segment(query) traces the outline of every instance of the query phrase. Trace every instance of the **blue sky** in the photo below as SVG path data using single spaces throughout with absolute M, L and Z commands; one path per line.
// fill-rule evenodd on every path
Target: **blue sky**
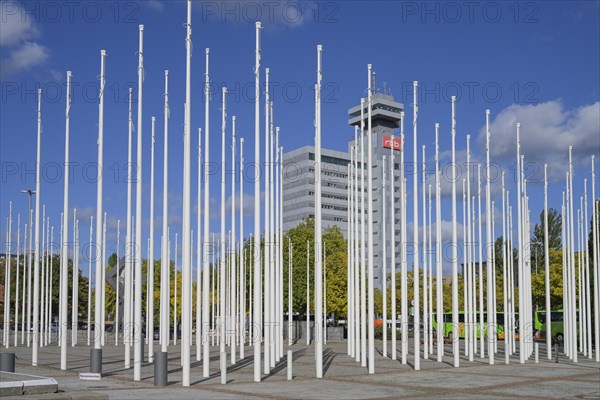
M 576 200 L 583 193 L 583 179 L 588 176 L 588 190 L 591 194 L 590 154 L 600 157 L 600 1 L 491 2 L 327 1 L 313 3 L 280 1 L 268 2 L 195 2 L 193 7 L 192 138 L 194 169 L 198 127 L 204 127 L 204 48 L 211 48 L 211 75 L 214 91 L 211 104 L 211 161 L 220 161 L 220 86 L 229 87 L 228 116 L 237 115 L 237 134 L 246 140 L 245 160 L 252 163 L 254 140 L 253 68 L 254 64 L 254 22 L 258 14 L 263 22 L 261 80 L 264 84 L 264 67 L 270 67 L 276 124 L 281 127 L 281 142 L 286 151 L 313 143 L 314 96 L 312 88 L 316 80 L 316 44 L 323 44 L 323 147 L 346 150 L 354 131 L 347 124 L 347 112 L 366 92 L 368 63 L 373 64 L 378 89 L 387 88 L 404 105 L 407 116 L 407 146 L 412 147 L 412 80 L 419 81 L 419 146 L 426 144 L 429 166 L 433 158 L 434 122 L 440 122 L 441 149 L 444 163 L 450 158 L 450 95 L 457 95 L 457 160 L 465 160 L 465 135 L 471 133 L 474 160 L 484 160 L 485 108 L 492 111 L 492 160 L 508 169 L 514 160 L 515 122 L 522 122 L 523 151 L 535 176 L 548 162 L 550 178 L 550 206 L 560 208 L 568 144 L 574 145 Z M 1 69 L 0 152 L 1 171 L 0 220 L 4 240 L 9 201 L 13 201 L 13 225 L 16 233 L 16 212 L 26 215 L 27 201 L 19 189 L 35 187 L 36 88 L 43 88 L 42 200 L 57 232 L 63 197 L 65 71 L 72 70 L 74 83 L 71 117 L 71 163 L 75 163 L 70 190 L 70 207 L 79 209 L 81 242 L 88 242 L 89 215 L 95 215 L 96 199 L 95 169 L 98 114 L 97 91 L 101 49 L 106 49 L 105 156 L 104 206 L 109 215 L 108 242 L 115 243 L 117 218 L 121 220 L 123 239 L 126 207 L 127 89 L 137 83 L 138 24 L 145 24 L 143 138 L 144 227 L 149 224 L 150 117 L 157 116 L 155 197 L 156 217 L 162 216 L 163 70 L 170 70 L 170 217 L 173 231 L 179 231 L 181 222 L 183 104 L 185 95 L 185 1 L 152 1 L 142 2 L 42 2 L 2 2 L 0 46 Z M 211 179 L 211 232 L 219 231 L 219 173 Z M 536 222 L 543 203 L 542 184 L 530 186 L 532 217 Z M 252 210 L 253 186 L 245 183 L 247 217 Z M 450 221 L 448 196 L 443 199 L 444 221 Z M 494 185 L 496 208 L 500 208 L 499 185 Z M 157 255 L 161 228 L 157 217 L 156 235 Z M 252 227 L 250 217 L 246 222 L 246 236 Z M 459 184 L 459 223 L 462 198 Z M 194 213 L 196 189 L 194 184 L 192 201 Z

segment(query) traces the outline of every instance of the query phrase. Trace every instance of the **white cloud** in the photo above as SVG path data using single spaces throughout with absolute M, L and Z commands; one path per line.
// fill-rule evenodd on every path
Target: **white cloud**
M 34 42 L 25 42 L 22 46 L 11 52 L 8 58 L 1 60 L 2 71 L 2 75 L 8 76 L 21 71 L 28 70 L 34 67 L 44 64 L 49 59 L 49 50 L 44 46 Z
M 38 36 L 39 32 L 33 22 L 31 18 L 25 11 L 18 2 L 10 1 L 3 1 L 0 6 L 0 46 L 10 46 L 18 44 L 24 41 Z
M 22 71 L 26 71 L 44 64 L 49 59 L 50 53 L 49 49 L 41 44 L 31 40 L 39 36 L 39 31 L 32 19 L 22 7 L 19 3 L 12 1 L 5 1 L 0 3 L 0 45 L 3 57 L 0 61 L 0 76 L 6 77 Z
M 516 144 L 516 123 L 520 122 L 521 150 L 530 169 L 528 176 L 538 178 L 543 177 L 543 164 L 547 162 L 549 177 L 553 179 L 563 179 L 568 165 L 568 146 L 572 145 L 574 162 L 578 164 L 589 161 L 589 155 L 597 153 L 600 146 L 600 102 L 572 109 L 566 109 L 561 99 L 534 105 L 520 105 L 514 104 L 501 111 L 493 120 L 491 124 L 491 154 L 492 160 L 510 160 L 515 158 Z M 485 128 L 482 126 L 477 139 L 479 145 L 483 147 L 485 143 Z
M 150 7 L 150 8 L 156 11 L 161 12 L 164 10 L 164 5 L 161 1 L 157 0 L 150 0 L 145 3 Z

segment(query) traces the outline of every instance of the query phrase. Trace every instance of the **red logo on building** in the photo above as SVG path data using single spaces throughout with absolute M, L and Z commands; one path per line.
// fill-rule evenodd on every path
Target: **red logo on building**
M 383 147 L 386 148 L 390 149 L 392 145 L 391 142 L 391 136 L 383 136 Z M 398 151 L 401 150 L 401 139 L 399 138 L 394 138 L 393 141 L 394 150 Z

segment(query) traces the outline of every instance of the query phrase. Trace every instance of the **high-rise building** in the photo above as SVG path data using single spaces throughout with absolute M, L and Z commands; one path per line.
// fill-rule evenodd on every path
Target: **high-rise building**
M 390 157 L 393 146 L 395 152 L 394 169 L 395 173 L 393 190 L 395 197 L 395 220 L 396 270 L 399 271 L 401 266 L 400 217 L 400 153 L 399 149 L 400 141 L 399 132 L 395 131 L 399 128 L 403 104 L 394 101 L 392 95 L 381 93 L 374 93 L 372 97 L 371 122 L 372 152 L 373 226 L 374 274 L 374 286 L 381 289 L 383 285 L 384 276 L 383 271 L 383 232 L 385 228 L 386 238 L 386 249 L 390 248 L 390 226 L 392 222 L 390 216 Z M 359 135 L 358 144 L 360 147 L 361 109 L 360 104 L 348 110 L 349 120 L 349 125 L 359 127 Z M 364 120 L 364 144 L 365 148 L 364 161 L 367 164 L 368 157 L 367 152 L 369 128 L 368 121 L 368 99 L 365 97 L 364 106 L 362 112 Z M 383 167 L 386 172 L 386 195 L 384 200 L 382 191 Z M 390 254 L 389 249 L 386 253 L 387 263 L 387 273 L 391 272 Z M 386 206 L 386 225 L 383 224 L 383 206 Z M 355 145 L 354 139 L 348 143 L 349 153 Z M 365 171 L 365 186 L 367 186 L 367 171 Z M 383 165 L 384 155 L 387 163 Z M 390 141 L 394 134 L 394 143 Z M 365 223 L 368 217 L 365 213 Z M 365 192 L 365 205 L 367 195 Z M 360 163 L 360 151 L 358 158 Z
M 283 154 L 283 229 L 286 231 L 298 225 L 305 219 L 314 217 L 314 205 L 315 181 L 314 177 L 315 165 L 315 151 L 314 146 L 306 146 Z M 350 161 L 348 153 L 326 149 L 322 149 L 321 177 L 322 191 L 322 228 L 338 225 L 346 238 L 347 232 L 348 218 L 347 189 L 348 165 Z
M 374 286 L 381 289 L 383 285 L 383 229 L 386 229 L 386 242 L 390 242 L 390 226 L 391 222 L 389 209 L 390 197 L 389 160 L 393 145 L 395 148 L 395 189 L 396 269 L 400 270 L 400 193 L 399 170 L 400 158 L 398 148 L 400 115 L 404 105 L 395 101 L 391 95 L 382 93 L 374 93 L 371 119 L 372 123 L 373 187 Z M 283 186 L 283 229 L 286 231 L 296 226 L 305 219 L 314 217 L 314 174 L 315 152 L 313 146 L 305 146 L 283 154 L 284 169 Z M 337 225 L 346 238 L 348 231 L 348 165 L 351 159 L 350 153 L 355 145 L 352 132 L 351 139 L 348 143 L 348 152 L 322 149 L 322 227 Z M 384 201 L 382 197 L 382 172 L 384 154 L 386 158 L 386 193 L 385 204 L 387 215 L 387 225 L 383 227 L 382 208 Z M 349 125 L 361 127 L 361 105 L 349 109 Z M 368 106 L 365 98 L 364 109 L 365 149 L 367 145 L 368 125 Z M 388 274 L 391 269 L 389 250 L 387 256 Z M 395 134 L 394 144 L 390 141 L 390 137 Z M 367 163 L 367 153 L 363 160 Z M 365 186 L 367 176 L 365 170 Z

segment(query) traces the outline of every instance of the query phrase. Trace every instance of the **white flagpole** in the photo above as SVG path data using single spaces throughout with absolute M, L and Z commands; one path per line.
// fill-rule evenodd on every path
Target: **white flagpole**
M 51 292 L 52 284 L 52 258 L 51 254 L 53 243 L 51 242 L 51 238 L 50 234 L 51 230 L 50 223 L 50 217 L 47 218 L 46 237 L 46 242 L 48 243 L 46 257 L 47 257 L 46 294 L 46 307 L 45 311 L 46 315 L 46 321 L 44 341 L 45 345 L 49 344 L 51 332 L 52 323 L 51 318 L 51 311 L 50 313 L 52 298 Z
M 28 242 L 28 225 L 27 222 L 24 226 L 24 241 L 23 245 L 24 249 L 23 253 L 23 273 L 22 296 L 22 312 L 21 335 L 21 344 L 25 344 L 25 328 L 26 324 L 25 320 L 26 316 L 26 284 L 28 280 L 26 276 L 28 272 L 28 268 L 26 268 L 27 256 L 28 251 L 26 249 Z M 31 213 L 28 209 L 28 219 L 31 223 Z M 62 214 L 61 216 L 61 225 L 62 223 Z M 62 244 L 62 238 L 61 240 L 61 246 Z
M 87 323 L 87 345 L 90 346 L 91 332 L 91 312 L 92 298 L 91 294 L 92 290 L 92 260 L 93 238 L 93 216 L 90 216 L 90 230 L 89 249 L 88 272 L 88 300 Z
M 265 72 L 266 76 L 265 85 L 265 144 L 264 148 L 265 154 L 265 171 L 264 207 L 265 218 L 264 216 L 265 223 L 263 252 L 264 256 L 264 285 L 263 289 L 264 305 L 264 323 L 263 325 L 264 345 L 263 373 L 270 374 L 271 332 L 270 326 L 271 322 L 271 293 L 270 289 L 271 269 L 271 254 L 270 250 L 271 244 L 270 240 L 271 236 L 270 231 L 271 227 L 270 220 L 270 170 L 269 166 L 270 162 L 270 153 L 269 149 L 270 141 L 270 123 L 269 114 L 270 110 L 269 89 L 269 77 L 270 69 L 266 67 Z
M 600 249 L 598 242 L 599 238 L 598 231 L 598 224 L 597 220 L 598 216 L 598 200 L 596 199 L 595 182 L 595 156 L 591 155 L 592 169 L 591 175 L 592 185 L 592 225 L 593 257 L 593 265 L 594 271 L 593 275 L 594 279 L 594 314 L 595 350 L 595 358 L 596 362 L 600 362 L 600 303 L 599 298 L 600 294 L 599 289 L 600 275 L 599 260 L 599 256 L 598 252 Z
M 433 355 L 434 350 L 433 325 L 433 256 L 432 217 L 432 186 L 433 185 L 429 184 L 428 189 L 428 210 L 429 230 L 428 249 L 429 255 L 428 259 L 429 271 L 429 298 L 428 315 L 429 331 L 428 335 L 429 345 L 429 354 Z
M 452 322 L 453 330 L 452 345 L 453 351 L 454 367 L 459 367 L 459 344 L 457 332 L 459 323 L 458 316 L 458 273 L 457 230 L 456 195 L 456 153 L 455 148 L 456 126 L 455 109 L 456 97 L 452 95 L 452 119 L 451 123 L 452 153 L 452 241 L 452 315 Z
M 121 275 L 120 266 L 120 220 L 117 220 L 117 244 L 116 248 L 117 262 L 116 269 L 117 267 L 116 280 L 116 287 L 115 310 L 115 346 L 119 345 L 118 344 L 119 334 L 119 320 L 120 315 L 119 310 L 120 288 L 120 273 Z
M 551 316 L 550 293 L 550 281 L 549 258 L 548 226 L 548 192 L 547 169 L 548 165 L 544 163 L 544 237 L 545 271 L 545 292 L 546 290 L 545 303 L 546 318 L 545 321 L 547 330 L 546 334 L 547 356 L 550 361 L 552 359 L 551 332 Z
M 231 320 L 231 329 L 233 333 L 230 344 L 231 364 L 236 364 L 236 343 L 237 339 L 235 334 L 237 325 L 235 316 L 236 314 L 236 301 L 235 288 L 237 287 L 236 276 L 237 272 L 236 261 L 236 223 L 235 212 L 236 202 L 235 198 L 236 174 L 235 162 L 236 158 L 236 116 L 232 116 L 232 132 L 231 155 L 232 180 L 231 185 L 231 196 L 232 200 L 231 211 L 231 241 L 232 247 L 230 248 L 231 270 L 231 287 L 232 289 L 230 294 Z
M 517 216 L 518 226 L 517 230 L 518 234 L 518 241 L 519 245 L 518 250 L 518 275 L 519 297 L 519 309 L 521 325 L 524 319 L 523 298 L 523 241 L 521 225 L 522 219 L 521 181 L 521 169 L 520 162 L 521 164 L 520 149 L 520 123 L 517 123 L 517 182 Z M 520 362 L 522 365 L 525 361 L 524 336 L 522 331 L 519 337 L 519 350 Z
M 72 73 L 67 70 L 67 94 L 65 120 L 65 156 L 64 183 L 63 194 L 64 192 L 62 223 L 65 228 L 68 223 L 69 191 L 70 168 L 69 164 L 70 160 L 70 153 L 69 149 L 70 139 L 70 119 L 71 97 L 71 85 Z M 61 263 L 60 280 L 60 310 L 64 320 L 61 321 L 59 328 L 60 332 L 61 356 L 61 370 L 67 370 L 67 301 L 68 279 L 68 263 Z M 64 228 L 61 246 L 63 260 L 68 260 L 68 229 Z M 102 50 L 101 55 L 102 63 L 101 84 L 103 89 L 104 81 L 104 62 L 106 53 Z M 103 110 L 103 94 L 101 91 L 100 104 L 101 110 Z M 99 140 L 99 157 L 102 144 Z M 102 164 L 99 161 L 99 172 Z M 98 185 L 102 182 L 99 176 Z
M 386 232 L 387 228 L 386 221 L 386 191 L 385 187 L 386 175 L 386 156 L 382 155 L 382 185 L 381 183 L 382 190 L 382 228 L 383 226 L 382 233 L 383 244 L 382 253 L 383 277 L 383 311 L 382 309 L 383 321 L 383 357 L 388 358 L 387 333 L 387 258 L 386 249 L 387 245 Z
M 105 295 L 105 269 L 107 264 L 106 251 L 106 241 L 107 219 L 107 212 L 104 212 L 102 240 L 103 245 L 102 250 L 102 257 L 101 262 L 102 266 L 101 293 L 101 302 L 102 306 L 101 311 L 101 344 L 104 348 L 105 344 L 105 338 L 106 334 L 105 325 L 106 320 L 105 315 L 106 308 Z
M 6 252 L 7 256 L 5 266 L 5 285 L 4 289 L 5 293 L 4 304 L 4 316 L 3 339 L 4 344 L 6 348 L 10 348 L 10 288 L 11 284 L 10 281 L 11 273 L 10 269 L 11 265 L 11 242 L 12 226 L 11 228 L 12 220 L 12 201 L 9 201 L 9 216 L 7 225 L 6 246 Z
M 475 282 L 473 249 L 473 243 L 474 233 L 471 228 L 471 178 L 470 174 L 471 168 L 470 135 L 466 135 L 467 151 L 467 194 L 466 198 L 467 202 L 467 216 L 466 220 L 467 240 L 467 246 L 466 263 L 465 267 L 467 272 L 467 278 L 466 285 L 468 294 L 467 297 L 468 302 L 467 309 L 467 313 L 468 353 L 469 361 L 473 361 L 477 343 L 477 332 L 475 323 L 476 319 L 475 292 Z
M 494 346 L 496 323 L 493 319 L 495 306 L 493 302 L 493 278 L 492 274 L 495 274 L 495 267 L 492 266 L 492 248 L 493 244 L 491 213 L 492 215 L 491 200 L 490 159 L 490 127 L 489 123 L 490 115 L 490 111 L 488 108 L 486 111 L 486 243 L 487 289 L 487 320 L 488 348 L 489 364 L 494 365 Z
M 200 361 L 201 357 L 202 335 L 201 336 L 202 322 L 202 307 L 201 298 L 202 294 L 201 290 L 202 282 L 202 252 L 201 215 L 202 161 L 202 129 L 198 127 L 198 146 L 197 163 L 198 172 L 197 183 L 198 187 L 197 198 L 197 221 L 196 266 L 196 307 L 195 322 L 196 330 L 195 334 L 196 350 L 196 361 Z
M 34 290 L 33 299 L 33 338 L 32 361 L 32 366 L 37 366 L 38 360 L 39 334 L 39 307 L 40 297 L 39 288 L 40 284 L 39 280 L 40 258 L 40 201 L 41 193 L 40 189 L 41 183 L 41 135 L 42 131 L 41 112 L 41 105 L 42 91 L 38 88 L 38 112 L 37 153 L 36 176 L 36 182 L 35 229 L 34 269 L 33 290 Z
M 372 153 L 372 67 L 370 63 L 368 66 L 368 138 L 367 143 L 368 153 L 368 159 L 367 163 L 368 167 L 367 206 L 368 251 L 368 324 L 367 328 L 368 332 L 368 370 L 369 374 L 374 374 L 374 361 L 375 354 L 374 343 L 374 275 L 373 270 L 374 266 L 373 241 L 373 204 L 372 193 L 373 185 L 372 168 L 373 166 Z
M 505 174 L 502 170 L 502 249 L 502 263 L 503 273 L 502 277 L 503 285 L 503 304 L 504 326 L 504 330 L 505 336 L 504 341 L 505 363 L 509 364 L 509 357 L 510 351 L 509 347 L 510 343 L 509 314 L 507 306 L 507 300 L 508 294 L 507 290 L 509 286 L 507 281 L 508 277 L 507 272 L 507 253 L 506 244 L 507 242 L 506 237 L 507 233 L 506 226 L 506 212 L 505 189 Z M 551 359 L 551 350 L 548 344 L 549 359 Z M 547 312 L 550 310 L 547 306 Z M 549 323 L 546 327 L 550 327 Z
M 583 213 L 584 227 L 583 226 L 584 232 L 585 264 L 585 269 L 585 305 L 586 311 L 584 316 L 586 319 L 585 323 L 586 327 L 588 355 L 589 359 L 592 359 L 592 336 L 591 313 L 590 285 L 589 262 L 589 252 L 587 244 L 585 240 L 586 235 L 589 234 L 588 216 L 587 179 L 586 177 L 584 180 L 584 209 Z
M 401 341 L 402 353 L 401 351 L 402 364 L 407 364 L 408 344 L 408 316 L 407 293 L 407 272 L 406 249 L 406 193 L 404 163 L 405 135 L 404 134 L 404 112 L 402 111 L 400 116 L 401 144 L 400 167 L 400 183 L 401 189 L 400 193 L 401 205 L 400 209 L 401 213 L 401 269 Z
M 323 312 L 323 287 L 322 254 L 321 187 L 321 94 L 322 68 L 322 45 L 317 45 L 317 79 L 315 96 L 316 100 L 315 119 L 316 123 L 315 132 L 315 221 L 314 225 L 315 231 L 314 261 L 315 295 L 316 299 L 315 306 L 315 348 L 316 378 L 323 378 L 323 332 L 322 328 Z
M 571 322 L 574 341 L 572 342 L 573 356 L 573 362 L 578 363 L 577 339 L 576 334 L 578 321 L 575 302 L 576 297 L 575 294 L 575 250 L 574 230 L 573 205 L 573 177 L 572 154 L 572 146 L 569 146 L 569 211 L 570 239 L 571 247 L 570 251 L 571 263 L 571 302 L 572 318 Z
M 219 269 L 220 273 L 219 288 L 219 318 L 220 346 L 220 354 L 226 353 L 226 334 L 225 330 L 226 294 L 226 250 L 225 207 L 225 194 L 226 154 L 225 146 L 226 124 L 226 101 L 227 87 L 222 87 L 222 104 L 221 150 L 221 189 L 220 238 Z M 222 369 L 221 374 L 226 373 Z
M 178 323 L 177 306 L 178 294 L 177 290 L 178 284 L 178 273 L 179 269 L 178 262 L 178 234 L 176 231 L 175 235 L 174 268 L 174 302 L 173 309 L 174 307 L 173 316 L 173 328 L 174 332 L 173 337 L 173 344 L 176 345 L 178 336 L 178 326 L 177 328 Z
M 466 179 L 462 178 L 462 196 L 463 200 L 462 205 L 462 212 L 463 218 L 462 222 L 463 226 L 463 239 L 462 237 L 463 245 L 463 265 L 462 269 L 463 283 L 463 321 L 464 342 L 465 346 L 465 357 L 470 355 L 468 343 L 470 331 L 469 331 L 467 306 L 468 302 L 468 288 L 467 283 L 468 279 L 467 270 L 467 234 L 466 230 L 468 218 L 467 208 L 466 185 Z
M 359 230 L 359 175 L 357 165 L 358 167 L 358 127 L 355 127 L 354 154 L 354 161 L 353 168 L 354 174 L 353 178 L 354 182 L 354 252 L 354 343 L 355 361 L 360 363 L 361 357 L 361 342 L 360 340 L 361 330 L 360 289 L 360 261 Z
M 478 208 L 477 212 L 478 218 L 478 247 L 479 269 L 479 318 L 480 354 L 482 360 L 485 356 L 484 321 L 484 292 L 483 288 L 484 284 L 483 277 L 483 248 L 482 244 L 481 203 L 481 164 L 477 163 L 477 198 Z
M 348 330 L 347 354 L 353 358 L 355 357 L 354 350 L 354 281 L 354 259 L 353 222 L 353 196 L 354 192 L 353 183 L 354 181 L 352 176 L 354 163 L 354 145 L 351 146 L 350 161 L 348 168 L 348 236 L 348 266 L 347 270 L 348 288 L 347 298 L 348 302 L 347 324 Z
M 132 241 L 132 198 L 132 175 L 133 171 L 132 150 L 132 136 L 133 132 L 132 109 L 132 95 L 133 89 L 129 87 L 128 130 L 128 153 L 127 176 L 127 212 L 126 231 L 125 250 L 124 307 L 123 311 L 124 331 L 124 366 L 126 369 L 130 368 L 130 362 L 131 358 L 130 354 L 132 339 L 132 321 L 131 310 L 132 282 L 131 282 L 133 242 Z M 97 220 L 97 224 L 100 224 L 100 220 Z
M 310 279 L 310 265 L 309 261 L 310 247 L 310 243 L 311 242 L 307 241 L 307 250 L 306 283 L 306 323 L 306 329 L 307 333 L 306 338 L 306 342 L 307 346 L 310 345 L 311 338 L 310 337 L 310 283 L 309 285 Z
M 442 362 L 444 351 L 444 330 L 440 328 L 445 324 L 443 313 L 443 301 L 442 294 L 443 290 L 442 283 L 442 269 L 441 246 L 441 187 L 439 165 L 439 123 L 435 123 L 435 170 L 436 200 L 436 280 L 436 303 L 437 337 L 437 362 Z
M 259 112 L 260 90 L 259 80 L 260 70 L 260 36 L 261 22 L 255 22 L 256 36 L 255 65 L 254 71 L 255 77 L 255 152 L 254 159 L 255 167 L 259 173 L 254 176 L 254 239 L 260 243 L 260 170 L 260 117 Z M 254 270 L 253 327 L 258 327 L 258 338 L 253 333 L 254 353 L 254 382 L 261 382 L 260 364 L 261 366 L 261 347 L 260 342 L 262 335 L 262 327 L 261 282 L 262 278 L 261 255 L 260 246 L 255 243 L 253 258 L 254 263 L 253 272 Z M 205 202 L 205 209 L 207 208 Z
M 205 52 L 205 101 L 204 155 L 204 207 L 203 236 L 204 242 L 202 255 L 203 259 L 202 304 L 203 308 L 202 312 L 203 351 L 202 359 L 203 363 L 203 377 L 208 377 L 210 369 L 210 350 L 208 338 L 210 327 L 209 322 L 209 280 L 212 275 L 214 281 L 214 274 L 210 274 L 209 251 L 210 247 L 209 236 L 209 210 L 210 192 L 209 161 L 210 155 L 209 138 L 209 116 L 210 94 L 209 59 L 210 50 L 206 47 Z M 212 305 L 214 309 L 214 287 L 212 292 L 213 298 Z
M 151 156 L 150 199 L 150 207 L 149 248 L 149 258 L 147 268 L 147 274 L 149 277 L 147 290 L 148 308 L 145 312 L 149 315 L 148 320 L 148 325 L 146 328 L 146 335 L 148 342 L 148 361 L 152 364 L 154 356 L 154 200 L 155 150 L 155 130 L 156 118 L 152 115 L 151 124 Z M 120 262 L 117 256 L 117 264 Z M 118 297 L 117 299 L 117 308 L 118 306 Z
M 78 272 L 79 268 L 78 261 L 78 252 L 77 254 L 78 245 L 77 210 L 74 208 L 73 219 L 73 239 L 74 245 L 73 254 L 72 293 L 72 303 L 71 307 L 72 315 L 71 317 L 72 321 L 72 338 L 71 336 L 72 348 L 77 344 L 78 306 L 78 294 L 79 290 L 78 285 Z
M 14 347 L 17 347 L 18 343 L 19 309 L 19 296 L 20 266 L 20 261 L 21 257 L 20 250 L 20 212 L 17 215 L 17 247 L 16 251 L 17 259 L 16 281 L 15 290 L 15 315 L 14 322 L 15 320 L 14 341 Z
M 192 24 L 191 20 L 192 8 L 191 0 L 188 0 L 187 5 L 186 44 L 186 98 L 185 107 L 184 140 L 183 204 L 182 249 L 182 277 L 183 281 L 182 288 L 182 330 L 181 347 L 182 369 L 182 386 L 186 387 L 190 385 L 190 370 L 191 318 L 191 277 L 191 234 L 190 230 L 191 224 L 191 212 L 190 208 L 191 196 L 191 90 L 191 63 L 192 41 Z
M 135 236 L 135 244 L 134 295 L 134 366 L 134 380 L 137 381 L 141 380 L 142 346 L 142 281 L 142 210 L 142 164 L 142 124 L 143 76 L 144 72 L 143 61 L 143 40 L 144 26 L 140 24 L 139 31 L 138 72 L 138 104 L 137 127 L 136 189 Z
M 50 330 L 49 335 L 48 342 L 52 342 L 52 335 L 51 328 L 53 324 L 52 318 L 53 314 L 53 301 L 52 303 L 53 295 L 53 278 L 52 280 L 53 272 L 53 265 L 54 251 L 52 248 L 52 252 L 50 256 L 50 284 L 49 289 L 50 299 L 48 307 L 50 308 L 48 310 L 50 322 Z M 52 225 L 50 232 L 51 242 L 54 243 L 54 228 Z
M 397 333 L 396 322 L 397 318 L 396 301 L 396 251 L 395 232 L 396 228 L 395 207 L 395 167 L 394 154 L 396 150 L 395 147 L 395 140 L 394 135 L 391 136 L 390 165 L 390 222 L 390 246 L 391 258 L 390 262 L 391 268 L 391 294 L 392 334 L 392 360 L 397 360 Z
M 291 347 L 293 343 L 292 340 L 292 321 L 293 317 L 292 304 L 292 293 L 293 295 L 292 288 L 293 277 L 292 262 L 293 259 L 292 254 L 292 248 L 293 248 L 290 237 L 288 239 L 288 346 Z
M 414 328 L 414 370 L 420 370 L 420 302 L 419 293 L 420 289 L 419 274 L 420 267 L 419 262 L 419 239 L 418 232 L 419 228 L 418 203 L 418 171 L 417 140 L 417 118 L 418 114 L 417 95 L 418 82 L 414 80 L 413 85 L 413 171 L 414 175 L 413 182 L 413 241 L 414 245 L 413 252 L 413 260 L 414 308 L 413 324 Z
M 244 138 L 240 136 L 240 150 L 239 173 L 239 180 L 240 184 L 239 188 L 240 198 L 239 210 L 240 232 L 240 244 L 239 257 L 241 258 L 240 267 L 240 300 L 239 317 L 240 347 L 240 359 L 243 360 L 245 358 L 246 326 L 246 254 L 244 246 L 244 214 L 243 209 L 244 205 L 243 200 L 244 194 L 243 190 L 244 174 Z
M 40 335 L 39 346 L 43 348 L 44 344 L 43 339 L 45 335 L 45 312 L 44 314 L 45 306 L 45 272 L 47 268 L 47 261 L 45 256 L 47 247 L 47 244 L 45 240 L 46 224 L 46 219 L 45 212 L 46 206 L 42 205 L 42 218 L 41 241 L 41 247 L 40 256 L 41 260 L 40 293 L 41 300 L 40 305 L 41 310 L 40 321 Z M 7 226 L 7 230 L 12 222 L 12 215 L 10 215 Z M 10 285 L 6 285 L 5 288 L 10 294 Z M 8 283 L 10 283 L 10 274 L 8 274 Z M 10 236 L 10 228 L 8 231 L 9 240 Z M 10 257 L 7 258 L 10 262 Z M 8 262 L 6 267 L 9 267 Z M 10 308 L 10 301 L 9 303 L 9 310 Z M 9 315 L 9 313 L 5 315 Z
M 423 324 L 424 330 L 423 334 L 424 342 L 424 359 L 428 359 L 429 352 L 428 341 L 428 334 L 429 330 L 428 319 L 428 279 L 427 248 L 427 226 L 426 203 L 426 147 L 424 144 L 422 147 L 422 206 L 423 228 L 423 248 L 422 252 L 423 266 Z
M 366 287 L 367 283 L 366 272 L 366 252 L 365 227 L 366 223 L 365 218 L 365 212 L 366 208 L 364 191 L 365 187 L 365 162 L 364 158 L 365 150 L 364 144 L 365 128 L 364 113 L 365 103 L 365 99 L 361 97 L 361 133 L 360 146 L 361 158 L 360 162 L 361 174 L 361 182 L 360 186 L 361 198 L 360 214 L 361 226 L 361 234 L 360 249 L 361 253 L 360 268 L 361 278 L 360 286 L 361 318 L 360 322 L 361 330 L 361 345 L 360 349 L 361 359 L 361 367 L 367 367 L 367 322 L 366 299 Z

